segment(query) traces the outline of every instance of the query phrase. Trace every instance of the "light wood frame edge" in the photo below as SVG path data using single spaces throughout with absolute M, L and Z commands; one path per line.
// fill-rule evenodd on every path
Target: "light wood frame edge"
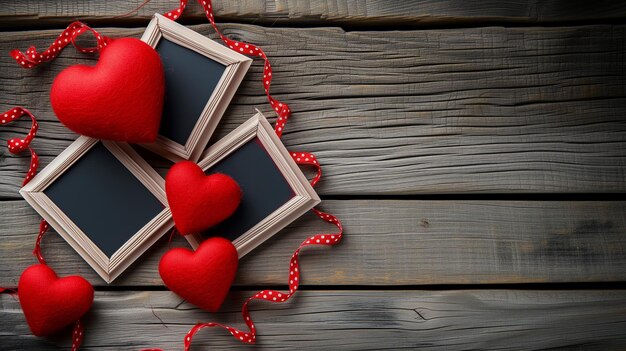
M 163 178 L 138 155 L 128 144 L 103 141 L 83 136 L 81 136 L 57 157 L 19 191 L 22 196 L 68 243 L 106 282 L 110 283 L 117 277 L 174 225 L 170 210 L 167 204 Z M 43 191 L 99 141 L 165 206 L 162 211 L 136 233 L 109 258 L 92 242 L 86 234 L 76 226 L 70 218 L 61 211 Z
M 226 66 L 224 73 L 204 108 L 185 145 L 180 144 L 159 134 L 155 143 L 139 144 L 147 149 L 173 161 L 188 160 L 197 161 L 205 148 L 252 62 L 252 59 L 217 43 L 209 38 L 202 35 L 159 14 L 155 14 L 146 29 L 141 39 L 154 48 L 163 37 L 177 44 L 199 53 Z
M 320 203 L 320 199 L 311 185 L 280 140 L 263 114 L 258 110 L 254 116 L 223 138 L 207 149 L 197 164 L 206 172 L 213 165 L 229 155 L 251 139 L 258 137 L 272 159 L 295 193 L 294 197 L 252 228 L 232 242 L 238 251 L 240 258 L 262 243 L 315 206 Z M 185 237 L 195 250 L 203 239 L 201 234 L 192 234 Z

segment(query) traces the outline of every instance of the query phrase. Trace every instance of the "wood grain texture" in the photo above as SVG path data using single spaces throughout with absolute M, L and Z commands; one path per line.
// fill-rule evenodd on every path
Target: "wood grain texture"
M 626 26 L 590 26 L 570 28 L 496 28 L 379 32 L 347 32 L 337 29 L 271 29 L 249 25 L 223 25 L 224 32 L 231 37 L 250 41 L 263 47 L 271 58 L 275 72 L 272 89 L 276 97 L 291 103 L 294 113 L 283 140 L 289 149 L 313 151 L 325 167 L 325 178 L 318 189 L 320 195 L 461 193 L 622 192 L 626 192 L 626 120 L 623 113 L 626 108 L 626 88 L 624 70 L 624 45 Z M 69 48 L 55 62 L 33 70 L 20 69 L 7 55 L 0 56 L 0 109 L 20 103 L 31 109 L 42 121 L 38 138 L 33 145 L 41 153 L 44 166 L 76 137 L 56 121 L 49 104 L 48 91 L 54 76 L 62 69 L 74 63 L 94 61 Z M 268 111 L 259 80 L 262 74 L 260 62 L 255 62 L 225 115 L 215 137 L 220 137 L 250 117 L 255 107 Z M 0 163 L 0 198 L 17 198 L 23 170 L 27 167 L 27 156 L 13 157 L 3 150 Z M 45 48 L 58 31 L 6 32 L 0 38 L 0 52 L 34 45 Z M 0 128 L 0 143 L 17 133 L 25 134 L 29 124 L 24 121 Z M 106 29 L 104 33 L 115 36 L 138 36 L 143 29 Z M 205 24 L 191 28 L 215 37 Z
M 391 285 L 540 283 L 626 281 L 626 202 L 433 201 L 393 200 L 337 200 L 323 202 L 321 208 L 339 216 L 347 227 L 344 242 L 333 248 L 307 248 L 302 255 L 303 285 Z M 309 213 L 243 258 L 235 285 L 243 286 L 285 285 L 288 274 L 288 262 L 293 251 L 305 239 L 316 232 L 334 230 L 310 213 Z M 37 214 L 23 201 L 6 201 L 0 204 L 0 286 L 15 286 L 22 270 L 36 261 L 31 254 L 38 227 Z M 61 275 L 80 274 L 96 285 L 106 285 L 78 255 L 56 234 L 50 232 L 43 241 L 43 252 L 49 263 Z M 169 246 L 166 237 L 161 240 L 112 284 L 120 286 L 162 286 L 157 272 L 158 260 L 170 246 L 188 246 L 183 239 L 176 237 Z
M 238 344 L 226 331 L 206 329 L 198 333 L 193 343 L 193 350 L 260 350 L 360 350 L 412 350 L 421 349 L 453 351 L 458 350 L 622 350 L 626 340 L 626 299 L 624 291 L 570 291 L 469 290 L 465 291 L 303 291 L 291 302 L 282 304 L 254 303 L 251 307 L 252 317 L 258 330 L 257 345 Z M 183 336 L 198 321 L 212 320 L 242 327 L 240 304 L 252 291 L 231 293 L 221 313 L 212 314 L 199 311 L 169 292 L 98 292 L 92 309 L 84 320 L 85 332 L 84 350 L 137 350 L 148 347 L 158 347 L 168 350 L 181 349 Z M 0 342 L 4 350 L 56 350 L 58 344 L 68 348 L 68 338 L 44 339 L 33 337 L 26 326 L 18 303 L 7 294 L 0 296 L 0 314 L 3 324 Z
M 626 18 L 626 4 L 619 1 L 602 0 L 591 2 L 586 1 L 544 0 L 536 1 L 514 0 L 469 2 L 460 0 L 448 0 L 444 1 L 422 0 L 391 1 L 385 0 L 258 0 L 224 1 L 212 1 L 218 22 L 237 21 L 271 25 L 281 24 L 286 25 L 304 24 L 325 26 L 332 25 L 355 25 L 365 27 L 384 25 L 400 26 L 471 25 L 490 23 L 514 23 L 528 24 L 617 19 Z M 26 0 L 22 1 L 0 0 L 0 27 L 30 26 L 39 27 L 62 24 L 78 19 L 95 24 L 145 24 L 155 12 L 164 13 L 175 8 L 177 1 L 165 0 L 152 0 L 138 11 L 132 12 L 143 1 L 60 0 L 53 3 L 43 0 Z M 206 21 L 206 17 L 195 0 L 191 0 L 186 11 L 182 21 Z

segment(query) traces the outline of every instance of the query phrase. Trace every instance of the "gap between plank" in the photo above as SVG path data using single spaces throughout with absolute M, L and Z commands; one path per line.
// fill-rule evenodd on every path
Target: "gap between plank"
M 607 201 L 623 202 L 626 197 L 626 193 L 526 193 L 487 193 L 483 194 L 477 193 L 453 193 L 449 194 L 409 194 L 405 195 L 399 194 L 380 195 L 376 194 L 366 195 L 320 195 L 323 204 L 324 199 L 329 201 L 336 200 L 411 200 L 436 201 L 444 200 L 453 201 L 588 201 L 592 202 Z M 22 201 L 23 199 L 17 195 L 14 197 L 0 196 L 0 201 L 6 202 L 17 201 Z
M 418 291 L 476 290 L 626 290 L 626 281 L 620 281 L 616 282 L 578 282 L 556 283 L 531 283 L 509 284 L 445 284 L 423 285 L 395 285 L 391 286 L 379 285 L 301 285 L 299 290 L 306 291 L 336 291 L 340 290 L 353 291 L 403 291 L 407 290 Z M 94 286 L 95 291 L 169 291 L 165 286 Z M 288 285 L 269 285 L 249 286 L 235 286 L 231 287 L 231 291 L 252 291 L 264 289 L 279 290 L 288 290 Z
M 588 19 L 565 21 L 525 22 L 494 20 L 487 20 L 483 21 L 450 19 L 441 21 L 441 23 L 421 23 L 417 20 L 415 24 L 377 24 L 371 25 L 350 23 L 339 20 L 329 20 L 325 26 L 323 22 L 313 22 L 301 20 L 291 20 L 287 22 L 248 20 L 233 20 L 229 18 L 221 19 L 216 17 L 217 24 L 234 24 L 253 25 L 266 28 L 292 28 L 296 29 L 319 28 L 338 28 L 346 32 L 391 31 L 406 31 L 417 30 L 421 31 L 449 29 L 466 29 L 492 27 L 513 28 L 572 27 L 602 25 L 623 25 L 626 18 L 596 19 Z M 150 18 L 132 18 L 125 21 L 120 21 L 112 18 L 111 21 L 99 19 L 95 20 L 85 20 L 86 23 L 95 27 L 124 28 L 132 29 L 146 27 Z M 23 26 L 11 25 L 4 27 L 0 27 L 0 32 L 23 32 L 33 30 L 44 30 L 65 29 L 70 22 L 69 18 L 67 22 L 51 23 L 46 22 L 42 25 L 33 25 Z M 197 18 L 180 19 L 178 23 L 187 26 L 202 24 L 209 24 L 208 20 Z
M 441 200 L 458 201 L 462 200 L 477 201 L 496 201 L 500 200 L 505 201 L 624 201 L 626 194 L 622 193 L 522 193 L 487 193 L 483 194 L 477 193 L 453 193 L 449 194 L 420 194 L 396 195 L 392 194 L 388 195 L 320 195 L 321 201 L 328 200 L 429 200 L 436 201 Z

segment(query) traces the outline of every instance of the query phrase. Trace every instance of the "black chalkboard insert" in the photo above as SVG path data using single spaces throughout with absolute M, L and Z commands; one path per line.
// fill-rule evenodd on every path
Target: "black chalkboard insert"
M 93 242 L 106 255 L 110 257 L 137 232 L 163 210 L 165 206 L 99 141 L 48 187 L 43 191 Z
M 194 51 L 162 38 L 156 46 L 156 50 L 159 54 L 164 66 L 166 87 L 163 112 L 159 134 L 180 144 L 184 145 L 222 76 L 226 68 L 224 65 Z
M 243 234 L 295 196 L 295 193 L 274 162 L 260 141 L 256 137 L 217 163 L 208 170 L 206 174 L 221 173 L 229 175 L 240 185 L 243 194 L 241 204 L 233 215 L 223 222 L 205 232 L 204 237 L 219 236 L 234 240 Z

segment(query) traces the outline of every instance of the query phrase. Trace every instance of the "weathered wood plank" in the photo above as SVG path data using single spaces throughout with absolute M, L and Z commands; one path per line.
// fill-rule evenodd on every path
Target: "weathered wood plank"
M 290 350 L 296 348 L 304 350 L 398 350 L 402 349 L 465 350 L 622 350 L 626 340 L 626 296 L 623 291 L 567 291 L 469 290 L 460 291 L 303 291 L 290 303 L 280 304 L 256 303 L 250 308 L 258 333 L 256 346 L 239 344 L 223 330 L 203 330 L 194 338 L 193 349 L 198 350 L 227 350 L 234 349 Z M 158 347 L 168 350 L 181 349 L 183 336 L 199 320 L 212 320 L 243 327 L 239 310 L 242 300 L 253 293 L 245 291 L 231 294 L 221 312 L 214 314 L 199 311 L 169 292 L 97 292 L 95 305 L 85 319 L 85 350 L 112 350 Z M 18 303 L 11 296 L 1 295 L 0 300 L 0 342 L 5 350 L 55 350 L 58 344 L 68 348 L 69 338 L 43 339 L 34 337 L 28 331 Z
M 308 248 L 302 255 L 303 285 L 410 285 L 433 284 L 481 284 L 622 281 L 626 280 L 626 202 L 447 201 L 398 201 L 337 200 L 323 202 L 322 208 L 339 215 L 347 229 L 345 240 L 335 248 Z M 240 286 L 285 285 L 288 274 L 288 263 L 293 250 L 311 234 L 335 229 L 310 214 L 305 216 L 242 259 L 236 283 Z M 15 286 L 22 270 L 36 261 L 31 254 L 38 227 L 37 215 L 22 201 L 0 202 L 0 282 L 0 286 Z M 96 285 L 106 285 L 57 234 L 51 233 L 44 240 L 43 251 L 51 266 L 63 275 L 81 274 Z M 127 286 L 162 285 L 157 272 L 158 260 L 168 248 L 167 238 L 164 238 L 113 284 Z M 171 246 L 187 245 L 183 239 L 176 237 Z
M 539 1 L 525 1 L 519 0 L 467 2 L 460 0 L 437 1 L 423 0 L 393 1 L 377 0 L 263 0 L 226 1 L 214 0 L 213 4 L 218 21 L 238 21 L 259 24 L 310 24 L 323 26 L 332 25 L 356 25 L 366 27 L 380 25 L 407 26 L 450 25 L 472 25 L 490 23 L 546 23 L 615 19 L 626 18 L 626 5 L 619 1 L 602 0 L 593 2 L 557 0 Z M 164 13 L 174 8 L 177 2 L 168 0 L 152 0 L 138 11 L 131 13 L 143 1 L 130 1 L 66 0 L 51 2 L 43 0 L 29 0 L 17 2 L 8 0 L 0 0 L 0 28 L 22 26 L 39 27 L 63 24 L 78 19 L 97 24 L 146 23 L 154 12 Z M 200 6 L 192 0 L 182 20 L 197 21 L 206 20 Z M 118 17 L 124 14 L 130 14 L 124 17 Z
M 276 71 L 272 88 L 277 97 L 290 102 L 295 112 L 283 140 L 289 148 L 314 151 L 325 166 L 325 180 L 320 183 L 319 194 L 528 193 L 555 192 L 626 192 L 626 119 L 622 116 L 626 106 L 626 85 L 624 71 L 624 45 L 626 26 L 591 26 L 571 28 L 490 28 L 414 31 L 372 32 L 344 32 L 338 29 L 265 28 L 251 25 L 222 25 L 226 34 L 262 45 L 272 59 Z M 35 70 L 22 70 L 6 55 L 0 55 L 0 109 L 19 103 L 30 108 L 41 118 L 40 138 L 34 143 L 45 165 L 76 137 L 54 120 L 47 93 L 54 76 L 63 68 L 73 63 L 86 62 L 83 55 L 67 49 L 57 61 Z M 268 111 L 260 84 L 261 67 L 258 61 L 252 68 L 225 116 L 217 134 L 222 136 L 251 115 L 255 106 Z M 17 191 L 27 159 L 11 157 L 4 149 L 0 162 L 0 197 L 18 198 Z M 33 44 L 44 48 L 58 31 L 3 33 L 0 39 L 0 52 Z M 25 133 L 28 125 L 25 121 L 0 129 L 0 143 L 18 132 Z M 138 36 L 143 29 L 107 29 L 105 34 Z M 192 27 L 205 34 L 211 33 L 206 25 Z

